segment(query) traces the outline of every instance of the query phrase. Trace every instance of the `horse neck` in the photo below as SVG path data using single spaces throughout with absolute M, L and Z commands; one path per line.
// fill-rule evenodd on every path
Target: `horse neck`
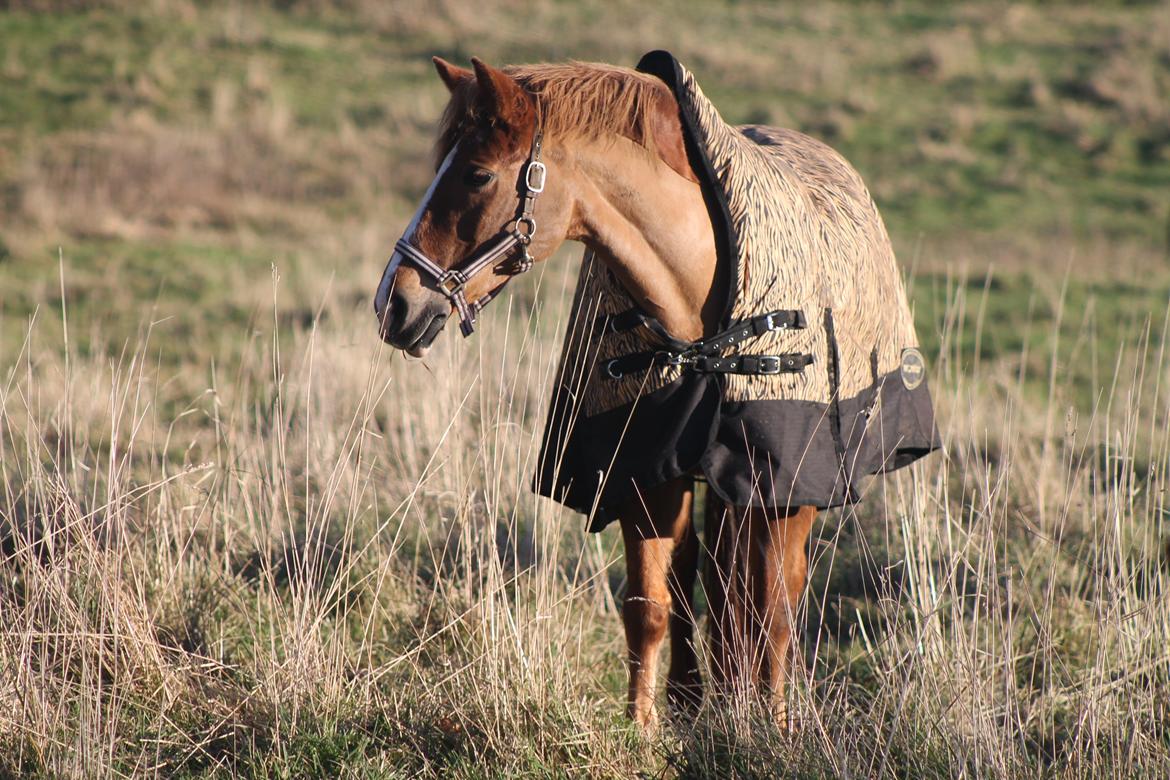
M 712 227 L 699 185 L 680 175 L 650 151 L 624 138 L 587 145 L 575 154 L 577 234 L 569 236 L 586 244 L 615 274 L 643 311 L 657 318 L 673 336 L 692 341 L 713 330 L 724 304 L 713 287 L 716 279 L 716 252 Z

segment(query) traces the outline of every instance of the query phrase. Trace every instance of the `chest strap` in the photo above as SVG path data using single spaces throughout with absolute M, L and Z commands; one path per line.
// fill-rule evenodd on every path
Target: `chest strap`
M 606 361 L 601 365 L 609 378 L 616 379 L 657 366 L 682 366 L 687 370 L 703 373 L 770 375 L 785 373 L 798 373 L 813 362 L 812 354 L 790 353 L 774 355 L 745 355 L 719 356 L 719 352 L 765 333 L 807 327 L 807 322 L 802 310 L 777 310 L 736 322 L 727 329 L 707 338 L 692 342 L 681 341 L 670 336 L 656 319 L 637 309 L 599 317 L 598 328 L 602 333 L 619 333 L 646 326 L 664 341 L 664 348 L 621 356 Z

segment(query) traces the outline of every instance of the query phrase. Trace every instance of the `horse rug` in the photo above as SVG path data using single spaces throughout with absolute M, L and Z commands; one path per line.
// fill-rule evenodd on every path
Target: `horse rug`
M 840 506 L 860 499 L 866 477 L 906 466 L 940 446 L 926 374 L 904 288 L 884 224 L 858 173 L 834 150 L 796 131 L 759 126 L 729 126 L 706 98 L 691 73 L 666 51 L 643 56 L 638 69 L 663 79 L 677 98 L 688 154 L 697 173 L 715 233 L 718 263 L 728 294 L 722 326 L 733 329 L 754 320 L 758 334 L 718 351 L 721 370 L 697 370 L 681 362 L 628 359 L 669 347 L 673 339 L 646 316 L 638 316 L 636 303 L 607 268 L 587 250 L 582 263 L 534 481 L 536 491 L 591 517 L 590 530 L 599 530 L 612 520 L 614 510 L 637 491 L 689 473 L 706 479 L 710 490 L 730 505 L 759 507 Z M 776 312 L 772 328 L 758 328 L 764 312 Z

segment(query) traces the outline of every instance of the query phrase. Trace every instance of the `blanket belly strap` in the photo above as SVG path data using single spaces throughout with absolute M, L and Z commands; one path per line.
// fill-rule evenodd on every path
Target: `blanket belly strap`
M 606 361 L 602 366 L 610 379 L 618 379 L 629 374 L 644 371 L 656 365 L 677 365 L 699 373 L 711 373 L 757 375 L 771 375 L 800 372 L 814 360 L 811 354 L 789 353 L 775 355 L 745 355 L 719 356 L 718 352 L 771 331 L 806 328 L 807 321 L 802 310 L 776 310 L 734 323 L 727 329 L 710 337 L 692 342 L 683 342 L 669 336 L 656 319 L 636 308 L 599 318 L 598 327 L 603 332 L 621 332 L 645 326 L 667 343 L 663 349 L 629 354 Z
M 637 308 L 632 308 L 615 314 L 603 314 L 598 316 L 595 325 L 595 330 L 600 333 L 612 333 L 627 332 L 642 327 L 647 327 L 671 346 L 677 346 L 677 351 L 696 350 L 704 354 L 711 354 L 752 337 L 779 330 L 803 329 L 808 325 L 803 310 L 776 310 L 734 323 L 725 330 L 711 337 L 694 342 L 680 341 L 670 336 L 656 319 Z
M 785 353 L 776 355 L 758 355 L 744 354 L 727 357 L 709 356 L 700 357 L 688 366 L 691 370 L 701 373 L 729 373 L 751 375 L 772 375 L 784 373 L 801 373 L 805 367 L 813 363 L 813 355 L 805 353 Z

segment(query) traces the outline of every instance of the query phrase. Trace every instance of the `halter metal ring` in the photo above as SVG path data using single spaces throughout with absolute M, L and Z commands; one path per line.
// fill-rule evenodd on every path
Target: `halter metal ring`
M 514 232 L 523 243 L 528 243 L 534 235 L 536 231 L 536 222 L 534 218 L 530 216 L 521 216 L 516 219 L 513 228 Z M 526 229 L 521 231 L 522 224 Z

